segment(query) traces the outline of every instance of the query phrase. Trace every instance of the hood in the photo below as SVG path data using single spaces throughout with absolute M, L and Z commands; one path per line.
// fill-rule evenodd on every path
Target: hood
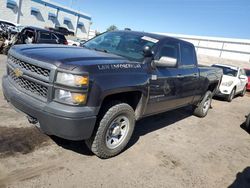
M 110 63 L 108 64 L 117 63 L 128 62 L 130 61 L 120 56 L 108 53 L 92 50 L 87 49 L 85 48 L 62 45 L 35 44 L 31 44 L 27 45 L 17 45 L 12 47 L 9 53 L 13 55 L 16 53 L 29 58 L 41 61 L 45 63 L 53 64 L 58 67 L 67 69 L 72 70 L 77 66 L 86 65 L 96 65 Z
M 223 83 L 227 82 L 232 81 L 234 82 L 236 79 L 236 77 L 225 75 L 223 75 L 222 79 L 222 83 Z

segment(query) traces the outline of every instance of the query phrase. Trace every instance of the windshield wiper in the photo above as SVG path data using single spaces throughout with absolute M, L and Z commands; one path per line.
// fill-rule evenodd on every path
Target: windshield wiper
M 110 53 L 106 50 L 104 49 L 92 48 L 96 51 L 105 52 L 106 53 Z

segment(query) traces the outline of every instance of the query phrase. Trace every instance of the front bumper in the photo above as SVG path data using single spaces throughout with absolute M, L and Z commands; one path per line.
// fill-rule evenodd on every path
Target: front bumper
M 216 96 L 226 97 L 226 96 L 230 95 L 230 94 L 232 90 L 232 88 L 230 87 L 220 86 L 215 95 Z
M 48 103 L 42 102 L 22 92 L 15 87 L 9 80 L 8 76 L 3 76 L 2 83 L 3 93 L 7 101 L 11 103 L 14 107 L 28 115 L 32 117 L 37 119 L 40 125 L 41 130 L 45 133 L 49 135 L 54 135 L 63 138 L 71 140 L 82 140 L 90 138 L 94 129 L 97 114 L 99 109 L 94 107 L 78 107 L 70 106 L 53 102 Z

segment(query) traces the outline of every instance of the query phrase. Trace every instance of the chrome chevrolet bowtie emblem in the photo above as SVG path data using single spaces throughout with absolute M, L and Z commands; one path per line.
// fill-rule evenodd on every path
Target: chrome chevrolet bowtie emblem
M 13 71 L 16 77 L 19 77 L 23 75 L 23 73 L 19 68 L 15 68 Z

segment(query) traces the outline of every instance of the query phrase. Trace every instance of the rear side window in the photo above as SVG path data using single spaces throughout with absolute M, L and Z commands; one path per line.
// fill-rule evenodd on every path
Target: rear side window
M 240 75 L 242 75 L 246 76 L 246 73 L 244 69 L 240 69 Z
M 51 34 L 47 32 L 40 32 L 40 38 L 44 40 L 50 40 L 51 38 Z
M 182 43 L 181 46 L 181 62 L 183 66 L 194 66 L 196 63 L 195 58 L 195 54 L 193 46 L 185 43 Z

